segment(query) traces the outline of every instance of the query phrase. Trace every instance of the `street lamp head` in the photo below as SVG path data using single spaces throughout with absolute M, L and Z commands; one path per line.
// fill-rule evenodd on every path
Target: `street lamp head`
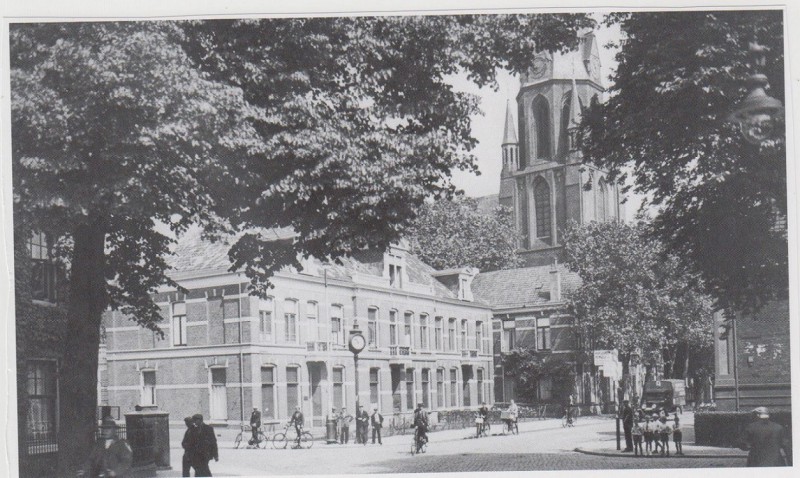
M 768 138 L 774 133 L 776 119 L 782 115 L 784 110 L 781 102 L 767 94 L 768 80 L 764 74 L 755 72 L 748 78 L 749 91 L 745 99 L 737 105 L 733 111 L 727 116 L 727 120 L 736 124 L 747 142 L 756 145 Z M 765 54 L 767 48 L 752 41 L 748 46 L 756 68 L 761 68 L 765 66 Z

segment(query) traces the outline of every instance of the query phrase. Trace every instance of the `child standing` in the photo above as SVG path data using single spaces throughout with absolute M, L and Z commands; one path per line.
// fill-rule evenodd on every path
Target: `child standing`
M 673 439 L 675 446 L 675 455 L 683 455 L 682 450 L 682 431 L 680 428 L 679 418 L 676 412 L 674 419 Z
M 651 456 L 652 452 L 653 440 L 654 435 L 653 431 L 653 427 L 651 424 L 650 416 L 646 414 L 645 418 L 645 422 L 643 430 L 643 435 L 645 443 L 645 456 Z
M 667 422 L 667 418 L 665 414 L 660 418 L 659 436 L 661 444 L 661 456 L 670 456 L 669 449 L 669 438 L 671 434 L 671 428 Z
M 632 434 L 635 456 L 644 456 L 644 452 L 642 448 L 643 431 L 638 418 L 634 423 L 632 430 Z

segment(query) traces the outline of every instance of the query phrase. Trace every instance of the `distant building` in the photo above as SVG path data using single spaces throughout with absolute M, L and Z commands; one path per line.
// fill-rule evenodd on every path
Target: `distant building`
M 575 135 L 583 111 L 595 97 L 600 102 L 605 91 L 601 82 L 598 42 L 591 32 L 581 36 L 579 50 L 563 54 L 544 52 L 537 56 L 527 74 L 522 75 L 520 89 L 516 97 L 518 122 L 514 122 L 511 105 L 507 106 L 502 145 L 502 170 L 498 203 L 513 208 L 516 226 L 522 238 L 519 252 L 526 265 L 549 265 L 555 257 L 562 263 L 560 231 L 570 219 L 582 224 L 593 220 L 602 221 L 624 218 L 624 211 L 618 186 L 606 179 L 606 172 L 584 162 L 577 147 Z
M 738 313 L 734 321 L 726 321 L 721 313 L 716 316 L 715 339 L 715 366 L 714 399 L 719 410 L 736 410 L 738 401 L 738 410 L 750 410 L 759 406 L 766 406 L 775 409 L 791 410 L 790 305 L 788 299 L 769 303 L 756 313 L 748 315 Z
M 582 112 L 595 97 L 600 102 L 605 91 L 602 85 L 597 40 L 591 32 L 581 36 L 578 50 L 563 54 L 546 52 L 538 54 L 527 74 L 522 75 L 516 110 L 518 120 L 514 122 L 513 107 L 507 106 L 501 150 L 503 164 L 499 194 L 479 198 L 480 210 L 487 210 L 491 202 L 509 207 L 513 210 L 515 225 L 522 238 L 518 252 L 526 267 L 479 274 L 473 284 L 476 297 L 490 304 L 494 313 L 495 395 L 498 401 L 520 400 L 515 391 L 515 379 L 501 369 L 502 354 L 517 346 L 534 350 L 537 355 L 562 355 L 574 364 L 574 385 L 573 392 L 580 404 L 601 404 L 616 401 L 619 364 L 613 351 L 586 351 L 573 329 L 573 318 L 566 313 L 564 295 L 579 284 L 579 277 L 559 264 L 564 262 L 560 233 L 569 220 L 582 224 L 592 221 L 618 220 L 625 217 L 619 187 L 606 179 L 606 172 L 584 162 L 575 138 Z M 563 402 L 566 397 L 554 397 L 549 382 L 543 381 L 539 386 L 538 397 L 522 397 L 523 401 L 532 400 Z
M 66 312 L 63 306 L 63 268 L 54 260 L 53 244 L 44 233 L 34 233 L 27 240 L 19 241 L 15 253 L 15 272 L 17 279 L 15 291 L 16 311 L 16 341 L 18 434 L 20 477 L 51 476 L 55 474 L 58 461 L 59 399 L 60 367 L 62 358 L 61 339 L 66 331 Z
M 491 304 L 494 315 L 493 325 L 494 363 L 494 394 L 497 402 L 508 402 L 513 399 L 519 402 L 548 402 L 562 404 L 567 397 L 558 393 L 549 379 L 539 382 L 536 397 L 518 395 L 515 375 L 503 368 L 502 355 L 516 348 L 532 350 L 537 357 L 560 356 L 573 365 L 571 390 L 578 404 L 587 406 L 596 405 L 595 411 L 603 405 L 615 402 L 620 369 L 620 365 L 612 351 L 585 354 L 580 339 L 574 328 L 574 319 L 566 309 L 565 297 L 579 286 L 580 280 L 576 273 L 569 272 L 563 265 L 553 266 L 538 266 L 481 273 L 472 281 L 475 298 Z M 595 361 L 595 356 L 604 358 Z
M 197 234 L 187 234 L 179 243 L 172 277 L 189 292 L 164 289 L 155 297 L 163 316 L 164 339 L 136 325 L 118 311 L 105 314 L 107 404 L 120 406 L 124 412 L 137 406 L 155 406 L 170 413 L 170 421 L 181 424 L 183 417 L 200 412 L 213 424 L 237 425 L 248 422 L 252 407 L 259 407 L 265 420 L 286 421 L 297 406 L 301 406 L 308 423 L 321 427 L 332 407 L 355 411 L 355 379 L 353 355 L 347 348 L 348 331 L 357 323 L 369 343 L 359 359 L 359 402 L 366 407 L 376 406 L 386 415 L 411 412 L 419 401 L 434 411 L 477 406 L 482 402 L 492 403 L 493 370 L 490 329 L 491 308 L 472 299 L 471 284 L 478 270 L 467 268 L 436 272 L 400 246 L 343 260 L 340 266 L 306 259 L 302 271 L 286 270 L 275 275 L 269 297 L 263 300 L 248 294 L 246 277 L 228 271 L 227 245 L 202 242 Z

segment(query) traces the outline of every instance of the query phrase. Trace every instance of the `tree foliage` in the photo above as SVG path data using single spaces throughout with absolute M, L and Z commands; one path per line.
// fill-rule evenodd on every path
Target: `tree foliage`
M 501 362 L 505 375 L 514 378 L 517 396 L 529 403 L 538 402 L 540 382 L 544 380 L 550 380 L 552 396 L 557 403 L 562 403 L 569 395 L 573 393 L 575 368 L 569 357 L 562 354 L 537 354 L 533 348 L 516 348 L 502 355 Z
M 782 126 L 758 148 L 747 144 L 736 128 L 724 119 L 747 92 L 747 76 L 755 71 L 748 54 L 748 43 L 755 40 L 769 48 L 766 66 L 760 70 L 770 78 L 770 95 L 784 101 L 783 34 L 782 11 L 745 11 L 643 12 L 609 15 L 607 22 L 618 23 L 625 38 L 616 57 L 619 64 L 611 79 L 608 102 L 595 105 L 584 118 L 582 147 L 585 157 L 623 182 L 630 173 L 636 190 L 648 198 L 643 207 L 658 211 L 652 232 L 675 254 L 691 262 L 702 275 L 705 285 L 722 307 L 748 311 L 773 298 L 788 295 L 788 250 L 785 226 L 775 228 L 775 219 L 786 218 L 786 177 L 785 132 Z
M 489 212 L 480 212 L 476 199 L 460 197 L 451 200 L 444 199 L 424 205 L 418 216 L 409 229 L 408 238 L 411 244 L 412 251 L 428 264 L 438 269 L 468 266 L 476 267 L 482 271 L 490 271 L 515 267 L 520 263 L 516 252 L 518 241 L 511 210 L 500 205 Z
M 683 343 L 693 347 L 708 346 L 711 340 L 712 312 L 711 300 L 702 293 L 702 280 L 687 270 L 676 256 L 665 252 L 663 245 L 649 238 L 646 225 L 641 222 L 630 224 L 613 221 L 609 222 L 591 222 L 584 225 L 568 224 L 563 236 L 568 267 L 579 275 L 582 283 L 569 297 L 570 308 L 575 317 L 577 330 L 589 343 L 591 349 L 617 349 L 624 359 L 637 352 L 648 362 L 656 362 L 666 356 L 674 357 L 678 346 Z
M 427 197 L 452 195 L 451 170 L 475 168 L 469 116 L 479 110 L 475 97 L 453 91 L 445 76 L 461 71 L 479 85 L 494 85 L 498 67 L 518 72 L 528 67 L 536 50 L 576 47 L 578 30 L 594 23 L 586 15 L 429 16 L 425 17 L 368 17 L 160 22 L 15 24 L 10 28 L 14 209 L 17 241 L 26 241 L 32 231 L 42 231 L 58 241 L 56 250 L 70 266 L 70 292 L 62 374 L 70 377 L 61 388 L 60 473 L 67 477 L 91 444 L 95 411 L 97 354 L 101 313 L 109 306 L 128 313 L 137 323 L 157 330 L 161 318 L 150 296 L 162 284 L 176 286 L 167 275 L 166 257 L 173 239 L 155 225 L 164 224 L 177 236 L 192 224 L 200 224 L 210 236 L 235 233 L 240 237 L 230 252 L 234 265 L 252 278 L 254 291 L 263 291 L 270 274 L 284 266 L 297 264 L 298 254 L 330 259 L 397 240 Z M 298 233 L 293 241 L 275 244 L 264 231 L 286 225 Z

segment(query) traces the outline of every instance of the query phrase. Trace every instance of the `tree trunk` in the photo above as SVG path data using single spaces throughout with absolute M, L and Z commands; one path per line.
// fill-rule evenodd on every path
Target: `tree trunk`
M 686 351 L 684 361 L 684 367 L 683 374 L 682 378 L 685 380 L 689 375 L 690 355 L 691 349 L 688 343 L 687 343 L 685 349 L 686 347 Z
M 105 260 L 105 233 L 102 221 L 96 218 L 91 218 L 75 228 L 70 283 L 70 295 L 67 320 L 68 324 L 60 373 L 59 469 L 59 476 L 75 476 L 75 472 L 85 461 L 94 442 L 96 423 L 98 352 L 99 347 L 101 317 L 107 303 L 106 281 L 104 276 Z

